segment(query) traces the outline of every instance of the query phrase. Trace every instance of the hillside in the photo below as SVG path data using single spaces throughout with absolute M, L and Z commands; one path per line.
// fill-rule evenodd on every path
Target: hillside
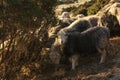
M 84 2 L 92 1 L 90 0 L 79 0 L 79 2 L 78 3 L 74 3 L 64 4 L 57 5 L 55 10 L 56 14 L 56 15 L 60 15 L 63 9 L 65 9 L 71 7 L 78 7 L 80 5 L 86 3 Z
M 107 55 L 105 63 L 101 64 L 99 64 L 100 59 L 100 55 L 98 54 L 93 55 L 89 54 L 84 56 L 80 56 L 79 64 L 76 68 L 75 70 L 71 70 L 71 64 L 68 59 L 68 63 L 62 56 L 63 62 L 61 60 L 61 63 L 57 65 L 52 63 L 50 59 L 50 48 L 52 44 L 54 41 L 53 37 L 52 40 L 49 38 L 48 33 L 49 29 L 54 28 L 53 26 L 56 26 L 57 21 L 54 11 L 52 11 L 55 6 L 56 8 L 56 13 L 57 16 L 61 14 L 61 9 L 73 6 L 80 8 L 78 6 L 89 0 L 79 0 L 82 2 L 78 3 L 64 4 L 58 5 L 57 8 L 55 5 L 56 0 L 28 0 L 28 2 L 24 0 L 4 0 L 7 4 L 2 8 L 6 10 L 4 10 L 4 14 L 3 15 L 0 11 L 0 22 L 0 26 L 2 26 L 0 29 L 0 76 L 0 80 L 120 80 L 120 36 L 114 36 L 110 37 L 110 45 L 107 49 Z M 108 4 L 100 10 L 97 14 L 99 15 L 102 13 L 106 12 L 111 5 Z M 97 8 L 93 6 L 92 6 L 92 8 Z M 1 11 L 3 10 L 0 7 Z

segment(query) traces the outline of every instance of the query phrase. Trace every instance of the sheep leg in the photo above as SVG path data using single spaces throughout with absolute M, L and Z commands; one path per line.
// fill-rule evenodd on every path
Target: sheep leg
M 105 62 L 106 54 L 106 50 L 104 49 L 97 48 L 98 51 L 101 55 L 100 64 L 104 63 Z
M 69 60 L 71 61 L 72 65 L 72 69 L 73 71 L 78 64 L 78 55 L 74 55 L 72 56 L 71 56 Z

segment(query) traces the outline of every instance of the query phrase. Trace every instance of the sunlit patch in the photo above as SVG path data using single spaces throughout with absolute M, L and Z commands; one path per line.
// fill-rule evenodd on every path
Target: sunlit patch
M 120 37 L 116 36 L 117 37 L 110 38 L 110 40 L 120 40 Z

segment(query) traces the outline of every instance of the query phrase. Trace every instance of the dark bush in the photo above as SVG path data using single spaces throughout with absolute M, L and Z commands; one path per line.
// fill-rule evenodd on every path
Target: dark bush
M 41 62 L 42 49 L 46 47 L 46 44 L 48 40 L 47 32 L 49 27 L 55 23 L 56 21 L 56 19 L 54 15 L 54 7 L 56 4 L 57 0 L 1 0 L 0 3 L 0 34 L 0 45 L 2 45 L 2 47 L 0 49 L 0 79 L 6 80 L 4 79 L 11 80 L 29 80 L 36 76 L 37 72 L 38 72 L 40 76 L 41 71 L 40 68 L 42 67 L 39 67 L 42 62 L 44 63 L 44 61 Z M 37 63 L 38 67 L 36 65 Z

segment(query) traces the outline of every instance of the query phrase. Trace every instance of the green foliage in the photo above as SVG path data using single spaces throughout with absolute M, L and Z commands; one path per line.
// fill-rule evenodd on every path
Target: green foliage
M 75 15 L 79 14 L 90 15 L 95 14 L 109 2 L 111 0 L 92 0 L 89 2 L 87 2 L 82 5 L 81 5 L 77 8 L 72 11 L 73 14 Z
M 87 8 L 91 6 L 91 4 L 92 6 L 95 1 L 91 0 L 90 2 L 86 2 L 82 5 L 78 6 L 77 8 L 72 11 L 74 17 L 75 16 L 78 14 L 82 14 L 87 15 Z
M 111 0 L 96 0 L 94 4 L 89 7 L 88 7 L 87 11 L 88 9 L 87 14 L 90 15 L 95 14 L 102 8 L 107 4 L 109 4 L 107 3 Z
M 82 4 L 81 6 L 78 7 L 80 8 L 76 8 L 79 10 L 74 9 L 73 11 L 72 9 L 73 16 L 76 16 L 78 14 L 82 14 L 87 15 L 87 11 L 86 6 L 85 8 Z

